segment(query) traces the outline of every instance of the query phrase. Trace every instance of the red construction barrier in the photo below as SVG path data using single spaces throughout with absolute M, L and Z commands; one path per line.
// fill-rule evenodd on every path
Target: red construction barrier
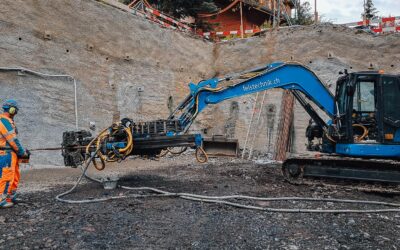
M 376 33 L 382 33 L 382 28 L 373 28 L 372 31 Z
M 395 22 L 396 18 L 395 17 L 391 17 L 385 18 L 383 16 L 382 21 L 383 23 L 390 22 Z
M 187 25 L 184 24 L 162 13 L 161 12 L 150 7 L 147 7 L 146 5 L 146 10 L 147 12 L 163 19 L 178 26 L 179 27 L 181 27 L 189 31 L 192 31 L 192 28 Z
M 376 19 L 371 22 L 368 19 L 366 22 L 367 25 L 374 25 L 378 27 L 372 27 L 371 30 L 376 33 L 388 33 L 399 32 L 400 30 L 400 17 L 384 17 L 380 19 Z M 364 25 L 364 21 L 358 21 L 360 22 L 348 23 L 344 25 L 351 27 L 356 26 L 360 26 Z
M 359 21 L 358 23 L 357 21 L 357 25 L 362 26 L 360 25 L 364 25 L 364 22 L 363 21 Z M 366 20 L 366 25 L 369 25 L 370 23 L 370 21 L 368 20 Z
M 158 23 L 167 28 L 177 29 L 176 28 L 182 29 L 188 31 L 192 31 L 192 28 L 185 24 L 174 19 L 151 7 L 151 5 L 145 0 L 134 0 L 127 6 L 131 9 L 135 9 L 134 10 L 133 14 L 137 14 L 142 15 L 153 21 Z M 137 6 L 140 5 L 140 10 L 136 9 L 135 7 Z
M 222 36 L 237 35 L 241 35 L 241 31 L 239 30 L 234 30 L 230 31 L 225 31 L 207 32 L 198 32 L 199 35 L 204 36 L 214 36 L 212 35 L 218 36 Z M 252 34 L 257 33 L 263 30 L 257 29 L 250 29 L 248 30 L 244 30 L 244 34 Z

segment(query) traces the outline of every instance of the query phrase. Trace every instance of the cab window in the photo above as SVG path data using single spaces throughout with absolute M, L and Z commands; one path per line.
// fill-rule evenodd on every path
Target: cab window
M 355 92 L 353 96 L 353 111 L 358 112 L 375 112 L 375 83 L 376 82 L 372 81 L 361 80 L 356 83 L 355 88 Z
M 383 95 L 384 117 L 393 120 L 393 121 L 400 120 L 400 87 L 399 78 L 395 77 L 385 76 L 382 78 L 383 94 Z

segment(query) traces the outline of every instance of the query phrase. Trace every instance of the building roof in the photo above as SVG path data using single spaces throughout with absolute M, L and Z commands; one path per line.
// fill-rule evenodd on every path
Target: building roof
M 233 7 L 238 3 L 241 2 L 252 7 L 252 9 L 265 13 L 269 15 L 273 15 L 273 10 L 269 8 L 265 5 L 261 4 L 259 0 L 230 0 L 231 2 L 226 6 L 222 9 L 217 12 L 213 13 L 209 13 L 199 14 L 200 19 L 201 18 L 205 18 L 215 16 L 223 13 L 229 10 Z M 283 0 L 282 4 L 288 4 L 292 9 L 294 6 L 294 0 Z M 286 19 L 289 17 L 286 17 L 291 15 L 289 14 L 285 16 L 280 17 L 285 20 Z M 228 2 L 225 0 L 221 0 L 221 2 Z

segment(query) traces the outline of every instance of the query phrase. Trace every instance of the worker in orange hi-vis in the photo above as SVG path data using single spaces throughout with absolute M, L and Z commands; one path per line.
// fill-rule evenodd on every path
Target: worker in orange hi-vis
M 30 152 L 23 148 L 17 137 L 17 130 L 14 121 L 14 116 L 18 113 L 19 107 L 17 102 L 13 100 L 7 100 L 2 106 L 4 113 L 0 114 L 0 196 L 0 208 L 12 207 L 16 200 L 16 192 L 18 185 L 20 176 L 19 169 L 19 160 L 24 159 L 29 160 Z

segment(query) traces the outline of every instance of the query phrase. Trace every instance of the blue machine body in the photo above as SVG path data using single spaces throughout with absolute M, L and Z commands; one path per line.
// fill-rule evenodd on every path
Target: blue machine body
M 126 147 L 127 143 L 125 142 L 111 142 L 106 144 L 106 149 L 108 150 L 121 149 Z
M 355 143 L 351 144 L 345 144 L 337 143 L 336 146 L 336 153 L 341 155 L 359 157 L 371 157 L 388 158 L 392 159 L 400 158 L 400 145 L 382 144 Z
M 199 99 L 199 112 L 203 110 L 208 104 L 216 104 L 224 100 L 225 100 L 274 88 L 298 90 L 304 94 L 330 116 L 334 116 L 334 97 L 326 88 L 316 75 L 301 65 L 289 65 L 281 63 L 270 66 L 267 72 L 242 83 L 228 87 L 224 91 L 213 93 L 205 92 L 200 94 Z

